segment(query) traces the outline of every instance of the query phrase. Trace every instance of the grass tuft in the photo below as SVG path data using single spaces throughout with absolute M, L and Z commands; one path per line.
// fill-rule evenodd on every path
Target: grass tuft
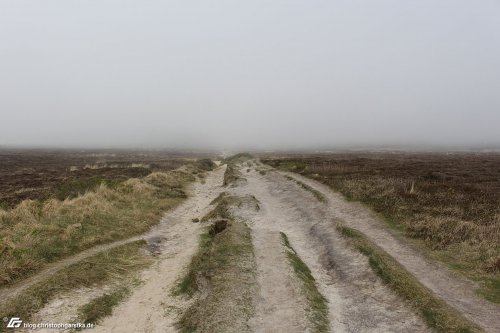
M 230 211 L 230 205 L 240 205 L 240 200 L 236 197 L 228 195 L 224 192 L 211 202 L 212 204 L 216 204 L 215 208 L 210 211 L 201 218 L 201 222 L 205 222 L 216 219 L 231 219 L 232 215 Z
M 226 170 L 224 174 L 224 178 L 223 182 L 224 186 L 227 186 L 234 183 L 243 178 L 240 171 L 238 170 L 237 166 L 231 163 L 232 164 L 228 164 Z
M 182 332 L 248 332 L 247 322 L 252 316 L 254 312 L 253 298 L 256 286 L 255 273 L 255 263 L 251 238 L 250 229 L 242 222 L 233 221 L 224 231 L 210 236 L 207 231 L 201 235 L 198 252 L 192 259 L 186 274 L 179 282 L 173 293 L 177 295 L 185 294 L 196 298 L 181 316 L 178 322 L 178 329 Z
M 103 295 L 93 300 L 87 304 L 82 307 L 79 312 L 80 312 L 79 317 L 83 323 L 97 323 L 101 319 L 112 314 L 113 308 L 126 298 L 129 295 L 130 291 L 128 287 L 122 286 L 111 292 Z
M 247 162 L 247 166 L 249 162 L 250 161 L 247 161 L 253 158 L 253 157 L 251 154 L 247 153 L 239 153 L 225 159 L 224 162 L 224 163 L 228 164 L 244 162 Z

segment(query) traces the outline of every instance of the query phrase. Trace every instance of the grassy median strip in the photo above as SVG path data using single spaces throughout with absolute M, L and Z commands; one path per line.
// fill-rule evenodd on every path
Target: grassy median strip
M 293 268 L 295 273 L 302 283 L 302 291 L 308 303 L 307 313 L 308 318 L 312 325 L 312 332 L 328 332 L 330 325 L 328 315 L 328 307 L 326 298 L 319 292 L 314 278 L 312 275 L 310 270 L 297 254 L 291 245 L 285 233 L 280 232 L 283 244 L 285 246 L 288 259 Z
M 207 221 L 219 218 L 230 219 L 233 217 L 230 211 L 230 205 L 239 205 L 241 202 L 240 198 L 233 196 L 229 195 L 225 192 L 222 192 L 218 197 L 211 202 L 211 205 L 215 205 L 215 208 L 210 211 L 201 218 L 201 222 L 207 222 Z
M 128 286 L 119 286 L 114 290 L 101 296 L 96 298 L 87 304 L 80 308 L 79 312 L 79 316 L 80 322 L 87 323 L 97 323 L 101 319 L 112 314 L 113 308 L 126 298 L 130 294 L 130 290 Z
M 178 329 L 182 332 L 249 332 L 247 322 L 252 316 L 254 312 L 254 298 L 256 287 L 256 267 L 250 229 L 244 222 L 233 219 L 216 219 L 218 211 L 215 207 L 211 220 L 215 220 L 201 236 L 198 252 L 194 255 L 183 278 L 179 282 L 173 293 L 177 295 L 186 295 L 194 300 L 181 316 L 178 322 Z M 234 202 L 237 198 L 224 195 L 224 199 L 219 200 L 218 204 L 229 201 Z
M 151 263 L 151 258 L 141 253 L 140 249 L 145 245 L 145 241 L 136 241 L 101 253 L 76 263 L 56 273 L 46 280 L 27 289 L 14 298 L 7 301 L 2 301 L 0 305 L 0 318 L 7 317 L 19 317 L 26 321 L 37 311 L 41 309 L 56 295 L 60 293 L 85 287 L 99 287 L 116 281 L 118 276 L 120 281 L 128 281 L 123 278 L 146 267 Z M 85 310 L 86 315 L 85 320 L 97 319 L 110 312 L 112 307 L 118 302 L 100 299 L 102 301 L 96 301 Z M 118 288 L 123 290 L 128 286 Z M 0 325 L 0 331 L 5 328 Z M 111 298 L 117 299 L 116 295 Z
M 481 332 L 481 330 L 440 299 L 431 291 L 424 286 L 411 274 L 388 254 L 366 238 L 363 234 L 356 230 L 343 226 L 339 226 L 338 229 L 351 243 L 356 248 L 369 259 L 369 263 L 374 272 L 388 285 L 402 297 L 413 305 L 421 314 L 429 326 L 435 329 L 439 332 L 454 333 Z
M 327 200 L 324 195 L 320 192 L 316 190 L 310 186 L 298 180 L 291 176 L 287 175 L 285 177 L 289 180 L 293 181 L 307 191 L 308 191 L 313 194 L 316 198 L 317 199 L 322 202 L 327 202 Z
M 229 157 L 223 161 L 227 164 L 226 172 L 225 170 L 223 185 L 226 186 L 233 184 L 240 180 L 246 181 L 239 170 L 238 164 L 244 165 L 242 164 L 246 162 L 248 166 L 249 161 L 247 161 L 253 157 L 249 154 L 245 153 L 241 153 L 230 157 Z
M 224 186 L 227 186 L 233 183 L 234 183 L 241 178 L 242 178 L 242 176 L 238 169 L 233 163 L 227 165 L 227 168 L 225 173 L 223 182 Z

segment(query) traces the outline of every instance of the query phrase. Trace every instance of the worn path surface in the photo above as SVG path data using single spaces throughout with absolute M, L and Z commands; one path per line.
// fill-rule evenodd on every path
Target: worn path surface
M 258 267 L 258 281 L 260 285 L 261 294 L 256 306 L 255 331 L 260 332 L 303 332 L 307 327 L 304 310 L 307 306 L 301 298 L 300 294 L 290 281 L 290 273 L 286 266 L 286 260 L 279 254 L 282 248 L 279 232 L 285 232 L 296 252 L 309 267 L 318 285 L 318 289 L 328 300 L 331 329 L 335 332 L 427 332 L 426 326 L 410 307 L 379 281 L 370 268 L 366 258 L 350 248 L 337 233 L 335 226 L 328 217 L 327 206 L 316 199 L 312 194 L 276 172 L 268 172 L 264 176 L 256 171 L 242 172 L 246 180 L 230 190 L 240 195 L 253 195 L 260 203 L 261 208 L 258 214 L 249 209 L 246 217 L 243 208 L 239 212 L 247 219 L 253 231 L 253 235 Z

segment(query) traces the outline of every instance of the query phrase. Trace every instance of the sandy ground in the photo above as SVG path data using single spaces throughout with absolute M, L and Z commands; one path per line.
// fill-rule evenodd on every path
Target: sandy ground
M 198 240 L 203 224 L 191 222 L 192 218 L 201 216 L 210 209 L 209 203 L 223 190 L 239 196 L 253 195 L 259 201 L 260 211 L 241 205 L 234 212 L 245 220 L 251 229 L 257 268 L 258 295 L 256 295 L 255 314 L 248 324 L 254 332 L 307 332 L 311 328 L 306 316 L 307 306 L 296 277 L 286 258 L 279 232 L 285 232 L 296 252 L 309 267 L 317 283 L 318 288 L 328 301 L 330 325 L 332 332 L 430 332 L 426 325 L 410 306 L 380 281 L 368 265 L 367 258 L 350 247 L 338 233 L 336 226 L 338 222 L 360 230 L 402 264 L 425 285 L 471 320 L 490 332 L 499 332 L 500 322 L 499 307 L 475 296 L 471 283 L 455 275 L 440 265 L 428 260 L 385 228 L 367 208 L 359 204 L 345 201 L 341 196 L 323 185 L 295 174 L 287 174 L 309 185 L 323 194 L 327 199 L 326 203 L 318 201 L 312 194 L 281 174 L 259 164 L 258 169 L 267 168 L 268 172 L 262 174 L 252 167 L 250 173 L 247 166 L 240 168 L 245 179 L 227 187 L 222 186 L 224 166 L 208 174 L 205 184 L 195 183 L 190 197 L 181 205 L 166 215 L 160 224 L 143 238 L 161 241 L 158 245 L 158 259 L 152 267 L 142 272 L 142 283 L 134 290 L 129 298 L 115 308 L 111 316 L 103 320 L 93 332 L 175 332 L 175 320 L 186 305 L 185 299 L 171 296 L 170 291 L 181 276 L 198 246 Z M 75 311 L 56 310 L 66 306 L 76 310 L 75 304 L 64 303 L 68 299 L 62 296 L 50 302 L 39 314 L 50 315 L 60 320 L 73 318 Z M 41 274 L 51 274 L 48 269 Z M 8 293 L 16 293 L 15 288 Z

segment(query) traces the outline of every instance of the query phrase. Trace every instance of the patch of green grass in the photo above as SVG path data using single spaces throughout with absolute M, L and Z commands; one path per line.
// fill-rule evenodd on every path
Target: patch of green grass
M 233 163 L 243 162 L 253 158 L 253 157 L 251 154 L 247 153 L 239 153 L 225 159 L 224 162 L 228 164 Z
M 229 196 L 224 194 L 216 198 L 213 202 L 217 203 L 214 209 L 213 209 L 203 216 L 200 221 L 205 222 L 218 218 L 231 219 L 232 217 L 229 207 L 231 205 L 240 204 L 239 199 L 233 196 Z
M 317 199 L 322 202 L 327 202 L 327 200 L 325 196 L 320 192 L 316 190 L 310 186 L 298 180 L 293 177 L 286 175 L 285 177 L 290 180 L 296 183 L 304 189 L 308 191 L 313 194 L 316 198 Z
M 283 245 L 293 252 L 295 253 L 295 251 L 292 247 L 288 239 L 288 238 L 285 233 L 281 232 L 280 233 L 282 239 Z
M 34 313 L 42 308 L 46 304 L 56 295 L 62 292 L 68 291 L 84 287 L 92 287 L 101 286 L 113 280 L 120 275 L 121 278 L 146 267 L 151 263 L 151 259 L 145 256 L 139 252 L 141 247 L 145 246 L 145 241 L 136 241 L 101 253 L 81 261 L 57 272 L 52 276 L 46 280 L 35 285 L 25 290 L 16 297 L 0 304 L 0 318 L 14 316 L 23 318 L 23 320 L 29 320 Z M 94 304 L 93 314 L 99 313 L 104 314 L 107 310 L 104 309 L 100 310 L 96 305 L 103 304 L 110 309 L 109 297 L 104 304 L 103 302 Z M 0 324 L 0 332 L 6 328 Z M 115 295 L 112 299 L 117 299 Z
M 216 168 L 216 165 L 211 159 L 205 158 L 197 160 L 193 163 L 194 167 L 200 170 L 201 171 L 210 171 Z
M 477 290 L 478 293 L 491 302 L 500 303 L 500 275 L 499 277 L 497 273 L 497 276 L 490 278 L 484 278 L 482 281 L 481 287 Z
M 466 256 L 467 253 L 462 254 L 458 259 L 456 255 L 453 251 L 460 251 L 460 249 L 456 249 L 452 246 L 450 249 L 436 250 L 429 252 L 431 258 L 444 262 L 452 269 L 463 273 L 468 278 L 476 282 L 478 287 L 475 291 L 480 296 L 494 303 L 500 304 L 500 270 L 496 267 L 492 265 L 489 267 L 484 267 L 483 270 L 477 270 L 475 267 L 477 261 L 488 262 L 483 256 L 487 255 L 489 249 L 485 249 L 482 251 L 475 251 Z M 417 239 L 416 241 L 420 243 Z
M 281 170 L 286 171 L 301 173 L 307 168 L 307 164 L 299 161 L 292 161 L 286 160 L 288 161 L 274 160 L 267 160 L 263 162 Z
M 283 244 L 286 248 L 286 253 L 289 261 L 293 268 L 295 273 L 302 283 L 302 290 L 308 302 L 308 311 L 307 315 L 312 325 L 312 332 L 328 332 L 330 325 L 328 315 L 328 307 L 326 298 L 319 292 L 314 278 L 310 270 L 297 254 L 291 245 L 285 233 L 280 232 Z
M 173 291 L 174 295 L 184 294 L 195 299 L 181 317 L 177 326 L 181 332 L 248 332 L 247 322 L 254 314 L 253 299 L 256 290 L 255 265 L 250 229 L 243 222 L 234 221 L 223 231 L 212 236 L 206 232 L 201 235 L 198 251 L 192 259 L 185 275 Z M 205 297 L 199 297 L 202 293 Z
M 233 206 L 240 207 L 245 203 L 253 205 L 255 210 L 258 211 L 260 210 L 260 203 L 258 199 L 253 195 L 249 195 L 242 197 L 235 196 L 226 194 L 228 192 L 223 192 L 209 204 L 213 205 L 216 204 L 214 208 L 203 216 L 200 221 L 205 222 L 216 219 L 232 219 L 233 217 L 229 207 Z
M 242 176 L 238 169 L 236 165 L 235 165 L 231 163 L 229 165 L 228 163 L 226 170 L 224 174 L 224 178 L 223 182 L 224 186 L 227 186 L 233 183 L 242 178 Z
M 210 202 L 210 205 L 214 205 L 220 202 L 226 197 L 229 195 L 227 192 L 223 192 L 219 194 L 215 199 Z
M 451 333 L 482 332 L 479 328 L 461 316 L 458 312 L 436 296 L 395 260 L 381 249 L 366 238 L 363 234 L 356 230 L 339 225 L 338 230 L 344 236 L 363 254 L 368 257 L 370 267 L 384 282 L 403 298 L 409 302 L 418 310 L 429 326 L 440 332 Z
M 102 318 L 111 315 L 113 308 L 117 305 L 128 296 L 130 292 L 129 288 L 125 286 L 122 286 L 109 293 L 107 293 L 93 300 L 87 304 L 82 307 L 79 311 L 80 312 L 79 317 L 83 323 L 96 323 Z
M 187 273 L 183 276 L 173 291 L 173 295 L 177 296 L 182 294 L 186 294 L 191 297 L 198 289 L 197 276 L 199 271 L 206 271 L 208 268 L 205 266 L 209 264 L 210 252 L 213 244 L 212 243 L 213 239 L 209 235 L 207 230 L 200 235 L 199 245 L 197 253 L 191 260 L 189 265 L 187 269 Z
M 237 164 L 242 163 L 249 160 L 249 159 L 254 158 L 250 154 L 244 153 L 240 153 L 225 159 L 223 163 L 227 164 L 226 170 L 224 174 L 224 178 L 223 183 L 225 187 L 239 180 L 245 180 L 238 168 Z

